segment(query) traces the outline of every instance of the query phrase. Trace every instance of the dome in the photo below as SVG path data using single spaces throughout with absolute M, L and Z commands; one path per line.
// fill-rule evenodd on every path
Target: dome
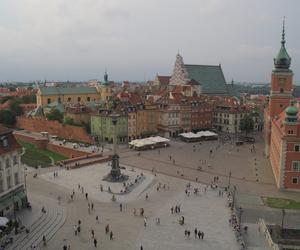
M 290 116 L 296 116 L 298 112 L 298 109 L 294 106 L 289 106 L 285 109 L 285 113 Z
M 289 105 L 285 110 L 285 115 L 286 113 L 285 120 L 288 123 L 293 123 L 297 122 L 298 119 L 297 115 L 298 113 L 298 109 L 295 105 L 294 107 L 294 102 L 293 99 L 290 103 L 290 107 Z
M 284 21 L 283 23 L 282 38 L 281 43 L 281 47 L 277 55 L 274 59 L 274 63 L 275 69 L 289 69 L 289 68 L 291 64 L 291 58 L 287 52 L 286 48 L 285 47 L 285 30 Z

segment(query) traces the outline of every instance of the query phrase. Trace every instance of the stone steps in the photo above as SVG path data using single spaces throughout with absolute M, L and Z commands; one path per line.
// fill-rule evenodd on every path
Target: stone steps
M 33 246 L 37 246 L 41 243 L 44 234 L 48 242 L 61 227 L 64 223 L 66 218 L 66 214 L 64 208 L 60 206 L 53 206 L 53 203 L 52 206 L 47 206 L 47 210 L 46 215 L 41 217 L 34 223 L 29 227 L 30 232 L 27 235 L 25 231 L 18 237 L 8 249 L 21 250 L 25 249 L 29 249 Z

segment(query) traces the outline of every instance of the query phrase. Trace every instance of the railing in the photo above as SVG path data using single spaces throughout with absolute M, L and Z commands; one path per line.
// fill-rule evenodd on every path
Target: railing
M 280 250 L 279 246 L 277 245 L 279 244 L 274 243 L 267 227 L 264 220 L 263 219 L 259 219 L 258 223 L 259 231 L 262 235 L 263 233 L 265 237 L 266 238 L 269 245 L 272 250 Z

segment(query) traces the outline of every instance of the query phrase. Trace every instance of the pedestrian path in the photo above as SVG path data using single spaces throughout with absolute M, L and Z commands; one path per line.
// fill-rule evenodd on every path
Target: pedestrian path
M 40 246 L 43 236 L 45 236 L 48 242 L 63 225 L 66 219 L 66 214 L 65 210 L 63 206 L 57 204 L 57 201 L 47 199 L 41 197 L 43 201 L 46 212 L 41 215 L 35 222 L 28 227 L 29 231 L 27 234 L 25 231 L 15 236 L 13 243 L 8 249 L 13 250 L 11 249 L 18 250 L 31 249 L 31 246 Z
M 232 250 L 240 249 L 239 248 L 232 230 L 228 223 L 229 215 L 229 210 L 226 204 L 226 197 L 218 197 L 218 190 L 208 190 L 204 192 L 200 184 L 196 185 L 201 187 L 201 193 L 197 196 L 192 193 L 189 197 L 185 195 L 184 190 L 172 199 L 168 200 L 160 210 L 149 219 L 147 225 L 141 232 L 136 241 L 136 250 L 142 245 L 144 249 L 161 250 L 159 249 L 170 250 L 195 249 L 209 250 L 213 249 Z M 194 232 L 195 228 L 205 233 L 205 235 L 203 240 L 194 237 Z M 179 214 L 171 213 L 170 207 L 180 205 L 181 211 Z M 179 225 L 179 220 L 183 215 L 185 219 L 184 225 Z M 187 230 L 191 231 L 190 237 L 185 237 L 184 231 Z M 156 225 L 156 218 L 160 218 L 160 225 Z

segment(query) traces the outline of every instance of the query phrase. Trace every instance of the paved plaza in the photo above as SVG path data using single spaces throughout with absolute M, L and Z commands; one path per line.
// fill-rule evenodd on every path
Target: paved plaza
M 256 152 L 251 152 L 249 143 L 238 148 L 229 142 L 223 145 L 216 141 L 209 141 L 200 143 L 187 143 L 179 141 L 171 141 L 171 147 L 146 151 L 139 153 L 120 145 L 120 157 L 121 165 L 127 168 L 123 172 L 130 177 L 128 182 L 134 182 L 137 177 L 143 175 L 143 179 L 127 194 L 120 194 L 124 183 L 109 183 L 102 180 L 103 176 L 109 172 L 110 168 L 108 163 L 97 164 L 76 169 L 68 170 L 55 167 L 38 170 L 38 178 L 33 178 L 34 171 L 28 171 L 27 184 L 30 200 L 33 206 L 32 214 L 26 213 L 26 225 L 30 221 L 40 217 L 39 210 L 45 200 L 45 206 L 49 207 L 49 221 L 53 220 L 50 215 L 59 211 L 59 207 L 64 208 L 64 213 L 58 224 L 60 228 L 54 227 L 50 229 L 47 247 L 37 246 L 43 249 L 63 249 L 63 245 L 70 245 L 72 249 L 95 249 L 91 233 L 93 229 L 99 249 L 140 249 L 142 245 L 144 249 L 239 249 L 233 230 L 229 225 L 230 211 L 228 207 L 226 193 L 220 197 L 218 189 L 213 190 L 209 186 L 205 193 L 205 187 L 211 184 L 214 176 L 219 176 L 219 187 L 224 187 L 228 185 L 228 175 L 231 170 L 232 176 L 230 182 L 230 187 L 237 186 L 237 198 L 238 205 L 243 207 L 243 224 L 249 226 L 249 233 L 245 239 L 248 245 L 257 249 L 266 249 L 265 239 L 256 232 L 256 223 L 259 214 L 268 221 L 273 222 L 279 220 L 280 211 L 264 207 L 260 196 L 287 196 L 291 198 L 296 198 L 300 195 L 292 192 L 282 193 L 276 189 L 269 164 L 263 155 L 263 144 L 259 135 L 255 144 Z M 299 218 L 298 213 L 288 212 L 286 216 L 286 225 L 294 225 Z M 205 233 L 204 240 L 195 239 L 194 234 L 195 227 Z M 171 214 L 171 206 L 181 205 L 181 214 Z M 105 227 L 108 223 L 113 235 L 113 241 L 105 232 Z M 192 186 L 190 197 L 185 194 L 186 184 L 190 182 Z M 74 232 L 74 226 L 78 224 L 81 220 L 81 231 L 77 236 Z M 182 215 L 185 219 L 184 226 L 178 223 Z M 185 237 L 184 230 L 192 231 L 190 237 Z M 199 188 L 199 195 L 193 195 L 193 188 Z M 93 211 L 88 208 L 88 203 L 93 203 Z M 112 193 L 115 193 L 116 201 L 111 201 Z M 75 193 L 73 200 L 69 197 L 74 189 Z M 142 207 L 145 211 L 143 216 L 139 215 Z M 78 184 L 84 188 L 84 192 L 78 188 Z M 156 222 L 156 218 L 160 218 L 160 226 Z M 58 172 L 58 176 L 54 178 L 54 172 Z M 88 201 L 84 196 L 88 192 Z M 103 191 L 99 190 L 102 184 Z M 99 218 L 98 223 L 95 216 Z M 201 166 L 201 171 L 197 170 Z M 146 218 L 146 228 L 144 224 Z

